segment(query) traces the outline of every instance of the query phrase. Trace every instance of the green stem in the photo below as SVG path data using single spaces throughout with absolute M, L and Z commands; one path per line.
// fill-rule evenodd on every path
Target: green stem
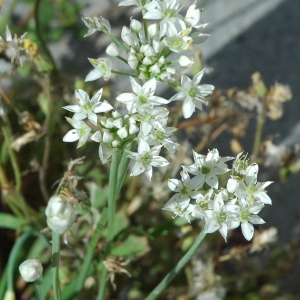
M 15 187 L 18 192 L 19 190 L 20 192 L 22 183 L 21 180 L 21 173 L 17 162 L 17 158 L 13 150 L 10 145 L 10 133 L 8 127 L 4 126 L 3 125 L 2 129 L 5 141 L 7 142 L 8 147 L 8 151 L 12 166 L 16 182 Z
M 123 151 L 122 157 L 119 164 L 118 175 L 117 182 L 116 195 L 118 195 L 121 189 L 125 179 L 128 167 L 130 160 L 130 158 L 128 158 L 128 153 L 125 151 Z M 131 142 L 129 146 L 126 149 L 130 151 L 132 150 L 135 144 L 135 142 Z
M 118 55 L 119 56 L 115 56 L 120 60 L 124 62 L 124 63 L 128 65 L 128 61 L 122 57 Z
M 88 244 L 88 248 L 82 266 L 81 266 L 75 290 L 76 293 L 80 293 L 83 287 L 85 279 L 86 279 L 88 271 L 90 267 L 91 261 L 96 247 L 101 236 L 102 236 L 104 227 L 107 221 L 107 208 L 103 208 L 105 209 L 102 211 L 101 218 L 98 223 L 95 231 L 91 239 Z
M 114 233 L 115 212 L 116 210 L 116 192 L 118 173 L 120 150 L 117 149 L 113 152 L 112 157 L 109 178 L 108 202 L 108 222 L 107 243 L 107 254 L 109 254 L 111 250 Z
M 257 122 L 256 127 L 255 136 L 253 148 L 252 155 L 251 159 L 254 161 L 257 157 L 259 151 L 262 135 L 262 133 L 266 117 L 266 107 L 264 99 L 262 101 L 262 106 L 261 111 L 257 118 Z
M 44 300 L 45 298 L 44 299 L 43 284 L 43 278 L 41 277 L 39 278 L 34 282 L 36 294 L 37 300 Z
M 112 73 L 124 76 L 136 77 L 136 78 L 139 76 L 132 74 L 126 73 L 113 70 L 111 70 Z
M 126 52 L 128 51 L 127 47 L 115 37 L 110 33 L 108 31 L 104 31 L 103 29 L 103 32 L 107 35 L 118 45 Z
M 201 232 L 190 249 L 189 250 L 182 258 L 178 263 L 165 277 L 158 285 L 147 297 L 145 300 L 153 300 L 157 298 L 160 294 L 170 283 L 174 278 L 190 260 L 200 245 L 204 238 L 206 234 L 207 225 L 205 225 Z
M 106 283 L 107 275 L 108 273 L 103 263 L 101 263 L 101 267 L 100 282 L 99 292 L 96 300 L 103 300 L 105 299 Z
M 62 300 L 62 297 L 59 282 L 59 265 L 60 245 L 60 235 L 52 230 L 52 249 L 51 266 L 52 278 L 52 282 L 54 293 L 55 300 Z

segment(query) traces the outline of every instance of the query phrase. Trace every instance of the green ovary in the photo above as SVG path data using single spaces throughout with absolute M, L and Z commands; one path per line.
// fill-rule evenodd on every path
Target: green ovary
M 139 96 L 138 100 L 139 104 L 143 104 L 141 105 L 146 104 L 148 103 L 148 101 L 147 97 L 143 96 Z
M 184 195 L 188 195 L 189 193 L 189 191 L 187 187 L 183 187 L 180 192 L 180 193 Z
M 219 223 L 222 223 L 226 221 L 227 217 L 226 213 L 224 212 L 220 212 L 217 216 L 217 218 L 216 218 Z
M 194 97 L 197 95 L 197 89 L 195 88 L 191 88 L 188 93 L 189 96 Z
M 241 218 L 244 220 L 249 220 L 250 216 L 250 213 L 247 211 L 245 211 L 241 213 Z
M 146 155 L 145 153 L 145 155 L 141 157 L 141 160 L 144 165 L 149 165 L 151 163 L 151 159 L 152 159 L 151 155 L 147 153 Z
M 155 135 L 158 141 L 159 140 L 163 140 L 165 138 L 165 134 L 163 132 L 159 131 L 157 131 Z
M 205 166 L 201 167 L 201 173 L 204 174 L 209 174 L 211 170 L 209 167 Z
M 164 16 L 166 19 L 171 18 L 174 16 L 174 10 L 170 9 L 166 9 L 164 13 Z
M 208 210 L 208 202 L 209 201 L 205 200 L 203 201 L 198 204 L 199 209 L 203 211 L 206 210 Z

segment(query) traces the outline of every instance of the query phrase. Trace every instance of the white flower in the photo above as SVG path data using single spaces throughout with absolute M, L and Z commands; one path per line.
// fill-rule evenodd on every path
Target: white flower
M 204 211 L 214 208 L 213 207 L 214 200 L 213 202 L 214 196 L 214 190 L 212 189 L 207 190 L 209 191 L 201 191 L 197 194 L 195 198 L 196 200 L 196 204 L 192 213 L 192 216 L 202 219 L 206 216 L 205 215 Z
M 152 128 L 154 128 L 158 130 L 164 131 L 164 126 L 162 125 L 165 121 L 166 118 L 169 113 L 168 109 L 160 107 L 156 107 L 158 108 L 148 108 L 140 109 L 137 114 L 132 116 L 135 120 L 141 122 L 140 129 L 140 131 L 143 137 L 146 137 L 150 132 Z
M 171 101 L 184 99 L 183 108 L 183 117 L 188 118 L 194 113 L 196 107 L 202 111 L 202 103 L 206 104 L 205 97 L 211 94 L 214 89 L 214 86 L 207 84 L 199 85 L 201 79 L 204 73 L 205 69 L 202 70 L 202 71 L 195 75 L 192 80 L 185 75 L 181 76 L 181 82 L 182 90 L 178 93 L 173 96 L 170 100 Z
M 200 9 L 196 7 L 197 3 L 195 1 L 188 9 L 185 17 L 184 20 L 188 28 L 189 27 L 193 27 L 197 29 L 201 28 L 205 28 L 208 24 L 208 23 L 203 24 L 201 21 L 200 14 Z
M 89 60 L 94 67 L 95 69 L 89 72 L 85 79 L 86 83 L 88 81 L 92 81 L 98 79 L 102 77 L 106 81 L 108 81 L 111 75 L 112 63 L 110 59 L 111 58 L 101 58 L 95 59 L 89 58 Z
M 271 181 L 263 182 L 261 183 L 257 182 L 258 166 L 255 162 L 248 167 L 245 172 L 245 176 L 243 180 L 241 180 L 238 178 L 231 178 L 228 182 L 227 189 L 231 192 L 235 194 L 239 198 L 245 198 L 252 202 L 259 202 L 265 204 L 272 204 L 270 197 L 266 194 L 265 188 L 271 184 Z
M 230 226 L 231 220 L 237 216 L 239 208 L 239 206 L 234 204 L 224 204 L 224 201 L 228 200 L 228 194 L 227 190 L 221 190 L 216 196 L 214 202 L 212 210 L 208 210 L 204 211 L 205 216 L 205 220 L 208 225 L 206 232 L 209 233 L 216 232 L 214 231 L 219 230 L 226 242 L 227 234 L 227 230 L 233 228 Z
M 170 139 L 170 135 L 177 130 L 177 128 L 171 127 L 164 127 L 164 130 L 160 129 L 152 128 L 151 132 L 150 133 L 145 139 L 148 143 L 150 145 L 155 145 L 153 146 L 162 145 L 170 152 L 175 153 L 177 145 L 178 147 L 179 145 L 178 144 L 174 142 Z
M 151 107 L 163 104 L 169 103 L 169 101 L 160 97 L 154 96 L 156 88 L 156 80 L 153 78 L 144 83 L 141 87 L 131 76 L 130 78 L 131 86 L 134 93 L 122 93 L 115 99 L 126 105 L 127 109 L 130 113 L 135 113 L 139 108 L 146 107 Z
M 167 32 L 167 36 L 163 39 L 163 43 L 172 51 L 178 53 L 184 50 L 187 50 L 193 41 L 192 37 L 188 36 L 191 30 L 191 29 L 185 27 L 184 23 L 183 22 L 179 24 L 184 26 L 181 27 L 179 26 L 173 28 L 169 28 Z
M 185 200 L 192 198 L 196 198 L 198 194 L 199 194 L 198 189 L 202 187 L 204 182 L 203 178 L 197 177 L 195 177 L 191 179 L 187 171 L 183 169 L 180 174 L 181 174 L 181 181 L 177 179 L 169 179 L 168 184 L 169 189 L 177 193 L 169 200 L 171 201 L 173 197 L 174 198 L 187 199 Z
M 138 147 L 138 152 L 133 152 L 128 155 L 129 158 L 136 160 L 131 173 L 130 176 L 137 176 L 144 172 L 148 179 L 151 180 L 152 174 L 152 167 L 162 167 L 168 165 L 169 163 L 166 159 L 158 155 L 161 148 L 161 146 L 157 146 L 150 149 L 149 145 L 144 141 L 145 140 L 140 139 Z
M 213 150 L 209 152 L 207 156 L 199 154 L 193 151 L 193 154 L 195 163 L 190 166 L 184 166 L 185 169 L 192 174 L 200 177 L 205 178 L 205 182 L 211 187 L 217 189 L 219 185 L 218 180 L 218 175 L 224 174 L 229 170 L 227 164 L 226 166 L 225 162 L 234 158 L 230 157 L 220 157 L 217 149 L 213 149 Z
M 102 94 L 103 88 L 102 88 L 90 99 L 88 94 L 84 91 L 80 89 L 76 90 L 75 92 L 75 96 L 77 101 L 79 105 L 70 105 L 63 107 L 65 109 L 75 113 L 73 117 L 73 120 L 77 121 L 85 119 L 86 117 L 95 125 L 97 125 L 97 117 L 96 113 L 106 112 L 114 108 L 106 101 L 102 102 L 100 102 L 100 101 Z
M 242 232 L 244 236 L 248 241 L 252 239 L 254 232 L 254 228 L 252 224 L 263 224 L 266 222 L 258 216 L 257 215 L 261 210 L 264 206 L 262 204 L 254 203 L 253 205 L 245 199 L 239 199 L 238 203 L 239 207 L 238 212 L 238 216 L 237 216 L 230 222 L 231 228 L 235 228 L 239 226 L 241 222 L 241 226 Z
M 19 270 L 22 277 L 26 282 L 33 282 L 42 276 L 43 270 L 43 268 L 39 259 L 29 259 L 25 261 L 19 266 Z
M 192 213 L 194 209 L 194 205 L 190 204 L 189 203 L 186 199 L 182 199 L 178 197 L 177 198 L 173 198 L 171 202 L 171 200 L 168 201 L 162 209 L 165 210 L 172 212 L 176 218 L 178 216 L 184 218 L 190 223 L 190 218 Z
M 47 205 L 45 212 L 47 219 L 47 224 L 51 230 L 60 234 L 62 234 L 75 222 L 76 218 L 76 212 L 66 198 L 60 195 L 56 195 L 52 197 L 51 197 Z
M 84 121 L 76 121 L 70 118 L 66 118 L 69 123 L 75 128 L 67 132 L 63 138 L 63 141 L 66 142 L 73 142 L 79 140 L 77 146 L 77 148 L 81 147 L 87 140 L 89 136 L 91 129 Z
M 163 19 L 160 23 L 160 37 L 161 37 L 166 34 L 167 30 L 174 27 L 178 22 L 178 21 L 182 19 L 182 16 L 178 13 L 181 9 L 181 5 L 180 0 L 164 0 L 162 1 L 153 1 L 146 5 L 145 7 L 147 10 L 146 14 L 144 15 L 144 19 Z

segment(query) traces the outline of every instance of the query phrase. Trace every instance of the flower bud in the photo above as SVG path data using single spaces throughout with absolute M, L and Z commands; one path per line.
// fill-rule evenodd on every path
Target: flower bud
M 138 60 L 136 56 L 131 54 L 128 56 L 128 63 L 131 68 L 135 70 L 137 68 L 138 64 Z
M 145 57 L 142 62 L 144 65 L 152 65 L 153 63 L 153 61 L 151 57 Z
M 106 131 L 104 131 L 103 136 L 103 141 L 104 143 L 108 143 L 112 142 L 113 138 L 112 134 Z
M 111 56 L 117 56 L 119 55 L 119 51 L 117 45 L 113 42 L 107 47 L 106 52 L 107 54 Z
M 56 195 L 56 196 L 51 197 L 46 208 L 45 212 L 47 219 L 47 223 L 49 227 L 51 230 L 60 234 L 64 233 L 74 222 L 76 218 L 76 213 L 72 206 L 67 200 L 66 198 L 60 195 Z
M 114 127 L 115 127 L 114 124 L 114 120 L 112 118 L 108 118 L 106 121 L 106 123 L 104 125 L 105 127 L 110 129 Z
M 122 118 L 120 118 L 113 121 L 113 123 L 114 127 L 119 128 L 123 127 L 122 126 L 123 121 Z
M 123 26 L 121 34 L 122 41 L 123 40 L 127 45 L 132 46 L 133 46 L 138 42 L 137 39 L 136 35 L 129 30 L 130 29 L 125 26 Z
M 113 110 L 112 112 L 112 116 L 114 119 L 118 119 L 121 118 L 121 114 L 116 110 Z
M 139 128 L 134 124 L 132 122 L 129 126 L 129 134 L 134 134 L 138 132 L 139 130 Z
M 130 29 L 133 31 L 137 33 L 142 29 L 142 25 L 141 22 L 137 21 L 139 20 L 132 19 L 130 25 Z
M 156 23 L 154 24 L 150 24 L 152 25 L 148 26 L 148 33 L 150 37 L 154 37 L 157 33 L 158 29 L 158 27 Z
M 184 56 L 180 56 L 179 61 L 178 61 L 180 66 L 185 67 L 190 67 L 194 64 L 194 60 L 191 58 L 187 58 L 189 57 L 182 55 Z
M 127 138 L 128 134 L 128 132 L 126 128 L 124 127 L 120 128 L 117 132 L 117 135 L 122 139 L 123 139 Z
M 39 259 L 30 259 L 25 261 L 19 266 L 19 270 L 22 277 L 26 282 L 33 282 L 42 276 L 43 270 L 43 268 Z
M 149 69 L 151 73 L 158 74 L 160 73 L 160 68 L 158 64 L 154 64 L 154 65 L 149 68 L 151 69 Z
M 165 46 L 164 43 L 163 43 L 159 41 L 154 40 L 153 43 L 153 48 L 155 52 L 155 53 L 159 54 L 157 53 L 161 53 Z
M 102 136 L 101 131 L 97 131 L 91 136 L 91 140 L 92 140 L 99 143 L 102 141 Z
M 159 64 L 161 65 L 165 64 L 165 57 L 163 56 L 161 56 L 158 61 Z
M 142 45 L 140 48 L 140 52 L 144 54 L 146 56 L 155 56 L 155 53 L 153 49 L 150 45 L 146 44 L 147 45 Z
M 113 140 L 112 143 L 112 147 L 116 148 L 117 147 L 120 145 L 121 141 L 119 140 Z

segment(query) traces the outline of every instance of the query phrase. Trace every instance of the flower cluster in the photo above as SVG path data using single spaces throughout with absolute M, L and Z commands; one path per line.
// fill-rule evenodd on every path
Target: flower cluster
M 94 69 L 88 73 L 85 80 L 90 81 L 102 78 L 108 81 L 112 73 L 127 75 L 130 81 L 132 92 L 121 93 L 115 99 L 126 106 L 127 112 L 124 117 L 106 101 L 100 102 L 102 94 L 102 88 L 90 99 L 86 92 L 78 89 L 74 94 L 78 104 L 65 106 L 64 108 L 74 113 L 73 118 L 66 119 L 74 128 L 67 133 L 62 140 L 66 142 L 78 141 L 77 147 L 82 146 L 90 136 L 92 140 L 99 143 L 99 156 L 103 164 L 107 163 L 115 149 L 123 149 L 134 140 L 138 140 L 137 152 L 130 152 L 128 157 L 136 161 L 131 174 L 133 176 L 143 173 L 151 180 L 153 166 L 158 167 L 167 165 L 168 161 L 159 155 L 162 147 L 175 154 L 177 145 L 170 136 L 177 130 L 173 127 L 168 127 L 167 123 L 169 111 L 166 106 L 170 101 L 183 100 L 183 117 L 190 118 L 196 108 L 202 109 L 202 104 L 206 102 L 205 97 L 212 93 L 214 87 L 208 84 L 200 85 L 200 81 L 204 73 L 204 69 L 197 74 L 191 79 L 184 74 L 181 78 L 181 86 L 175 85 L 177 69 L 181 67 L 192 67 L 193 59 L 183 55 L 176 60 L 170 60 L 169 56 L 173 53 L 177 54 L 187 49 L 190 45 L 202 42 L 209 36 L 198 31 L 208 25 L 202 23 L 200 19 L 200 11 L 194 2 L 188 9 L 185 16 L 179 14 L 182 7 L 179 0 L 149 1 L 127 1 L 121 1 L 120 6 L 137 5 L 136 11 L 142 12 L 143 22 L 132 19 L 129 27 L 123 26 L 120 39 L 112 36 L 110 22 L 102 17 L 84 17 L 83 20 L 88 29 L 86 36 L 90 35 L 97 31 L 105 33 L 113 40 L 106 50 L 107 54 L 118 59 L 127 65 L 130 73 L 123 73 L 113 70 L 113 64 L 110 57 L 88 58 Z M 178 88 L 179 92 L 169 100 L 154 95 L 159 81 Z M 97 129 L 85 122 L 86 117 Z M 151 25 L 146 23 L 151 19 Z M 103 116 L 97 116 L 100 112 Z
M 261 183 L 257 181 L 258 169 L 258 165 L 255 163 L 250 164 L 246 157 L 241 152 L 234 160 L 230 178 L 228 180 L 226 185 L 220 187 L 224 175 L 230 171 L 226 162 L 234 158 L 230 157 L 220 157 L 217 149 L 212 149 L 207 156 L 201 155 L 194 152 L 194 157 L 195 163 L 190 166 L 182 166 L 181 180 L 175 179 L 170 179 L 168 185 L 170 189 L 176 193 L 165 205 L 162 209 L 170 211 L 176 216 L 180 216 L 185 218 L 189 223 L 191 218 L 202 219 L 207 223 L 207 233 L 212 233 L 218 229 L 226 241 L 228 230 L 236 228 L 240 225 L 244 236 L 248 241 L 252 239 L 254 232 L 254 228 L 252 224 L 262 224 L 265 222 L 257 215 L 266 204 L 271 204 L 271 199 L 267 194 L 265 188 L 271 184 L 271 181 Z M 191 180 L 189 173 L 195 176 Z

